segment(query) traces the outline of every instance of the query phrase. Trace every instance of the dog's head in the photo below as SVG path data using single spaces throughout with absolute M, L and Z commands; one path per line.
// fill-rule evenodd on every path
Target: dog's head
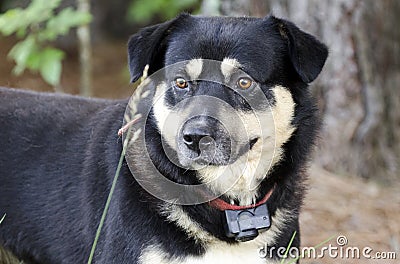
M 163 77 L 155 80 L 156 90 L 153 101 L 152 116 L 155 125 L 163 140 L 173 154 L 169 156 L 172 162 L 186 170 L 194 171 L 197 178 L 200 182 L 208 184 L 212 192 L 225 193 L 226 197 L 237 200 L 241 204 L 250 204 L 259 194 L 257 187 L 268 175 L 269 170 L 292 155 L 285 146 L 303 125 L 307 127 L 299 113 L 304 103 L 303 97 L 307 96 L 307 85 L 317 77 L 325 62 L 328 53 L 326 47 L 312 36 L 302 31 L 290 22 L 271 16 L 263 19 L 253 18 L 203 17 L 184 14 L 170 21 L 146 28 L 131 37 L 129 44 L 129 65 L 132 81 L 136 81 L 141 76 L 145 65 L 149 65 L 149 75 L 159 71 Z

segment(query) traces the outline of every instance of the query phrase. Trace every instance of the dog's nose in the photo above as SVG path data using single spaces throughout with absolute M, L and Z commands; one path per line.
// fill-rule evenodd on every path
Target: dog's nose
M 183 134 L 183 141 L 188 148 L 200 154 L 200 152 L 207 149 L 213 144 L 214 140 L 213 136 L 212 138 L 212 133 L 208 129 L 204 129 L 196 127 L 191 127 L 193 128 L 188 128 L 184 129 Z

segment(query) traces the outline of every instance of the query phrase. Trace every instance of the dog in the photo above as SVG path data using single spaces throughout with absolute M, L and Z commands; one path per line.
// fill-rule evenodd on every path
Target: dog
M 283 257 L 276 248 L 300 248 L 299 213 L 305 191 L 306 167 L 320 124 L 317 108 L 308 86 L 320 73 L 329 54 L 324 44 L 289 21 L 271 16 L 263 18 L 239 17 L 206 17 L 181 14 L 172 20 L 144 28 L 130 38 L 128 45 L 128 60 L 132 83 L 139 80 L 143 73 L 147 76 L 139 86 L 144 92 L 148 87 L 153 92 L 141 101 L 137 111 L 148 106 L 147 115 L 141 117 L 143 128 L 141 136 L 128 145 L 105 222 L 94 254 L 93 263 L 174 263 L 279 263 Z M 0 226 L 0 245 L 26 263 L 82 263 L 87 262 L 96 232 L 114 177 L 128 132 L 116 133 L 130 120 L 123 121 L 129 101 L 92 99 L 75 96 L 0 88 L 0 217 L 5 216 Z M 201 186 L 202 190 L 175 197 L 158 183 L 157 173 L 169 181 L 186 187 Z M 148 191 L 144 183 L 149 183 L 157 194 Z M 148 173 L 156 167 L 156 174 Z

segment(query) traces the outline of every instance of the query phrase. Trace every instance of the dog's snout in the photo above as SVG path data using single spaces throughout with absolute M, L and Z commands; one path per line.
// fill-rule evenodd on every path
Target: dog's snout
M 188 148 L 200 154 L 201 150 L 207 149 L 212 143 L 214 140 L 211 129 L 205 128 L 193 127 L 189 127 L 184 129 L 183 134 L 183 141 Z
M 182 165 L 189 164 L 189 166 L 195 165 L 222 164 L 230 159 L 230 139 L 227 132 L 221 122 L 209 116 L 197 116 L 186 121 L 178 134 L 178 154 Z

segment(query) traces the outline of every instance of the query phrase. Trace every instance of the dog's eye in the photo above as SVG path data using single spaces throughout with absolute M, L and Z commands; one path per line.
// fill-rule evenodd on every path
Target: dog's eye
M 175 86 L 181 89 L 183 89 L 188 87 L 188 82 L 183 78 L 179 77 L 175 79 Z
M 237 85 L 242 89 L 246 89 L 250 88 L 252 84 L 252 80 L 251 79 L 246 77 L 244 77 L 240 78 L 237 82 Z

